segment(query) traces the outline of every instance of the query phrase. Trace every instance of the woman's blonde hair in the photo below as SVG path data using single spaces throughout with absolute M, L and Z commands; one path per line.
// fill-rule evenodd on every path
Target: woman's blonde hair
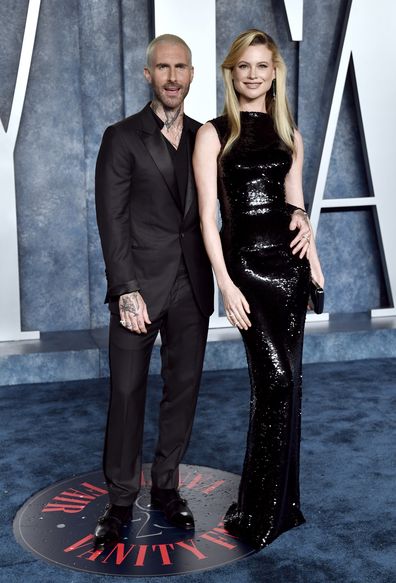
M 225 86 L 225 101 L 223 113 L 228 117 L 230 128 L 230 134 L 222 152 L 222 156 L 228 152 L 239 137 L 241 132 L 240 109 L 238 97 L 233 85 L 232 74 L 233 69 L 240 59 L 241 55 L 250 45 L 264 45 L 271 51 L 276 78 L 275 77 L 276 96 L 271 90 L 266 93 L 266 111 L 272 117 L 275 129 L 281 139 L 291 151 L 295 153 L 294 135 L 295 123 L 291 114 L 286 94 L 286 78 L 287 68 L 277 46 L 272 38 L 261 30 L 251 29 L 239 35 L 234 41 L 221 67 Z

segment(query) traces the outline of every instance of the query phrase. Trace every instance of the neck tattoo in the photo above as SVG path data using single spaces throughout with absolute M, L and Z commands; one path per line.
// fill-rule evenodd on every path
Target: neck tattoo
M 174 124 L 176 125 L 176 122 L 180 114 L 181 110 L 181 106 L 179 106 L 179 107 L 176 111 L 170 110 L 164 110 L 165 115 L 166 119 L 164 122 L 166 129 L 169 131 Z
M 183 109 L 181 104 L 176 110 L 166 108 L 156 100 L 153 100 L 151 106 L 153 110 L 164 123 L 164 125 L 161 131 L 176 149 L 177 149 L 180 142 L 183 126 Z

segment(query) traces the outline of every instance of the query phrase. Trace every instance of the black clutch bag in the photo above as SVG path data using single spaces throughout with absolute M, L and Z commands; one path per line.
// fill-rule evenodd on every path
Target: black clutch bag
M 311 279 L 310 282 L 309 300 L 308 304 L 311 309 L 317 314 L 323 313 L 324 303 L 324 290 L 315 280 Z

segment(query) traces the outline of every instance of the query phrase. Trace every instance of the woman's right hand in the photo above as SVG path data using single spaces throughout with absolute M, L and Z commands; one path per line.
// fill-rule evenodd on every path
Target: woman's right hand
M 247 329 L 252 326 L 248 316 L 250 313 L 250 307 L 245 297 L 237 286 L 231 281 L 224 286 L 219 288 L 222 294 L 226 315 L 230 323 L 240 329 L 249 330 Z

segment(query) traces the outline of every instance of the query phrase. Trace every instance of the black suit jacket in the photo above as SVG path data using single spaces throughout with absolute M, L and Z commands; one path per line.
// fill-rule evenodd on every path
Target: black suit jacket
M 146 303 L 150 318 L 155 319 L 165 304 L 176 275 L 183 254 L 197 304 L 204 315 L 209 316 L 213 310 L 213 277 L 200 232 L 197 198 L 191 161 L 196 132 L 201 124 L 185 115 L 183 124 L 187 133 L 189 167 L 184 213 L 181 209 L 172 159 L 148 104 L 142 111 L 107 128 L 104 134 L 97 161 L 95 186 L 97 219 L 105 263 L 108 286 L 106 299 L 112 312 L 118 313 L 118 295 L 139 289 Z

